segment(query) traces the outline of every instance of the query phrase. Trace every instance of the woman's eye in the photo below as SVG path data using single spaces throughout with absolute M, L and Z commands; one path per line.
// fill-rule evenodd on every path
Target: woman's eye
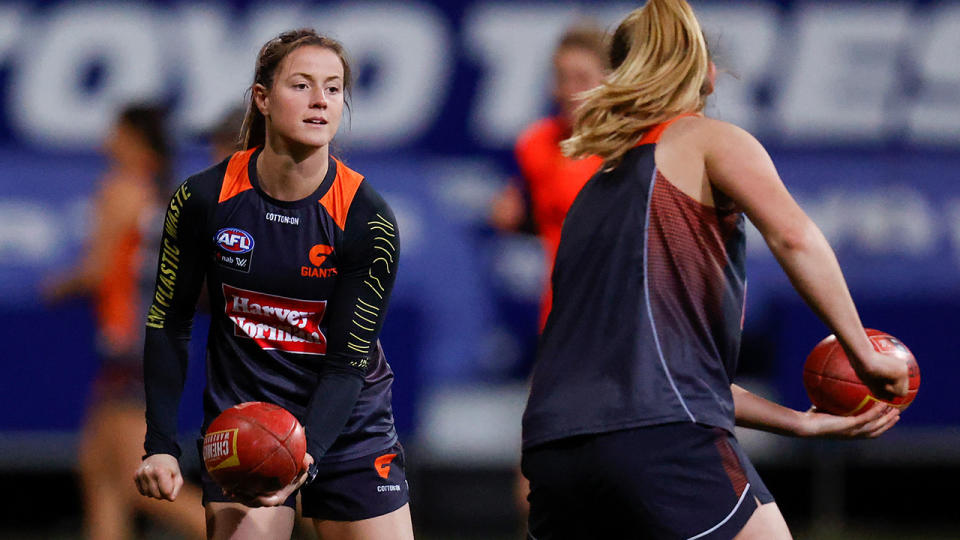
M 309 86 L 305 83 L 298 83 L 294 85 L 295 88 L 300 89 L 307 89 L 308 87 Z
M 341 90 L 337 87 L 329 87 L 327 90 L 328 93 L 335 94 L 339 92 Z

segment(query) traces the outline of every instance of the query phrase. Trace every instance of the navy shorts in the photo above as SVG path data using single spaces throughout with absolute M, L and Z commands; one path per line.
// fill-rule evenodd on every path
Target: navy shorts
M 530 483 L 529 538 L 540 540 L 596 538 L 731 539 L 740 531 L 759 504 L 774 500 L 732 434 L 722 429 L 691 423 L 674 423 L 570 438 L 543 444 L 523 452 L 522 471 Z
M 402 446 L 397 442 L 392 447 L 374 454 L 344 461 L 326 462 L 321 459 L 318 475 L 312 483 L 299 489 L 303 517 L 337 521 L 357 521 L 384 515 L 402 507 L 409 499 L 409 491 L 405 473 L 405 458 Z M 211 479 L 204 466 L 201 476 L 204 506 L 209 502 L 235 502 L 225 495 L 218 485 Z M 296 492 L 283 504 L 296 509 Z

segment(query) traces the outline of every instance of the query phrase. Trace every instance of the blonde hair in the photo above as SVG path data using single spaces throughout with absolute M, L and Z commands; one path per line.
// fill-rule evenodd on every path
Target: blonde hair
M 631 12 L 621 23 L 615 32 L 611 43 L 610 58 L 613 71 L 600 86 L 584 93 L 584 102 L 577 110 L 571 137 L 561 143 L 564 153 L 573 159 L 596 155 L 604 159 L 606 170 L 616 166 L 624 154 L 636 144 L 643 132 L 655 125 L 681 114 L 702 111 L 712 87 L 709 78 L 709 52 L 701 29 L 692 9 L 685 0 L 649 0 L 644 6 Z

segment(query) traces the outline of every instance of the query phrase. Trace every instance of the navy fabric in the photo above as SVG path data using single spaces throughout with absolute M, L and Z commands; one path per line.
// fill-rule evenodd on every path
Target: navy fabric
M 523 425 L 523 448 L 571 436 L 675 422 L 697 422 L 733 431 L 733 402 L 730 388 L 738 356 L 745 290 L 743 217 L 717 193 L 718 208 L 706 207 L 680 192 L 656 170 L 653 143 L 632 148 L 614 170 L 598 172 L 583 188 L 567 215 L 552 278 L 553 306 L 539 343 Z
M 709 539 L 731 539 L 740 531 L 759 504 L 772 502 L 773 498 L 743 453 L 734 437 L 722 429 L 685 422 L 573 437 L 541 445 L 523 453 L 522 470 L 530 482 L 529 537 L 538 540 L 596 538 Z

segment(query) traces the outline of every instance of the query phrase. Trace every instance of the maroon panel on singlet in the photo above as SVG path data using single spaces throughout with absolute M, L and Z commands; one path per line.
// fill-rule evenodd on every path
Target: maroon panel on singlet
M 723 359 L 731 378 L 736 358 L 724 358 L 729 332 L 739 333 L 742 316 L 735 316 L 737 328 L 730 328 L 730 305 L 725 305 L 724 298 L 731 288 L 724 271 L 728 265 L 727 244 L 737 232 L 741 215 L 731 210 L 726 211 L 702 204 L 679 190 L 658 171 L 651 199 L 648 245 L 649 254 L 647 267 L 653 317 L 656 324 L 682 325 L 688 329 L 687 338 L 696 338 L 696 344 L 705 356 Z

